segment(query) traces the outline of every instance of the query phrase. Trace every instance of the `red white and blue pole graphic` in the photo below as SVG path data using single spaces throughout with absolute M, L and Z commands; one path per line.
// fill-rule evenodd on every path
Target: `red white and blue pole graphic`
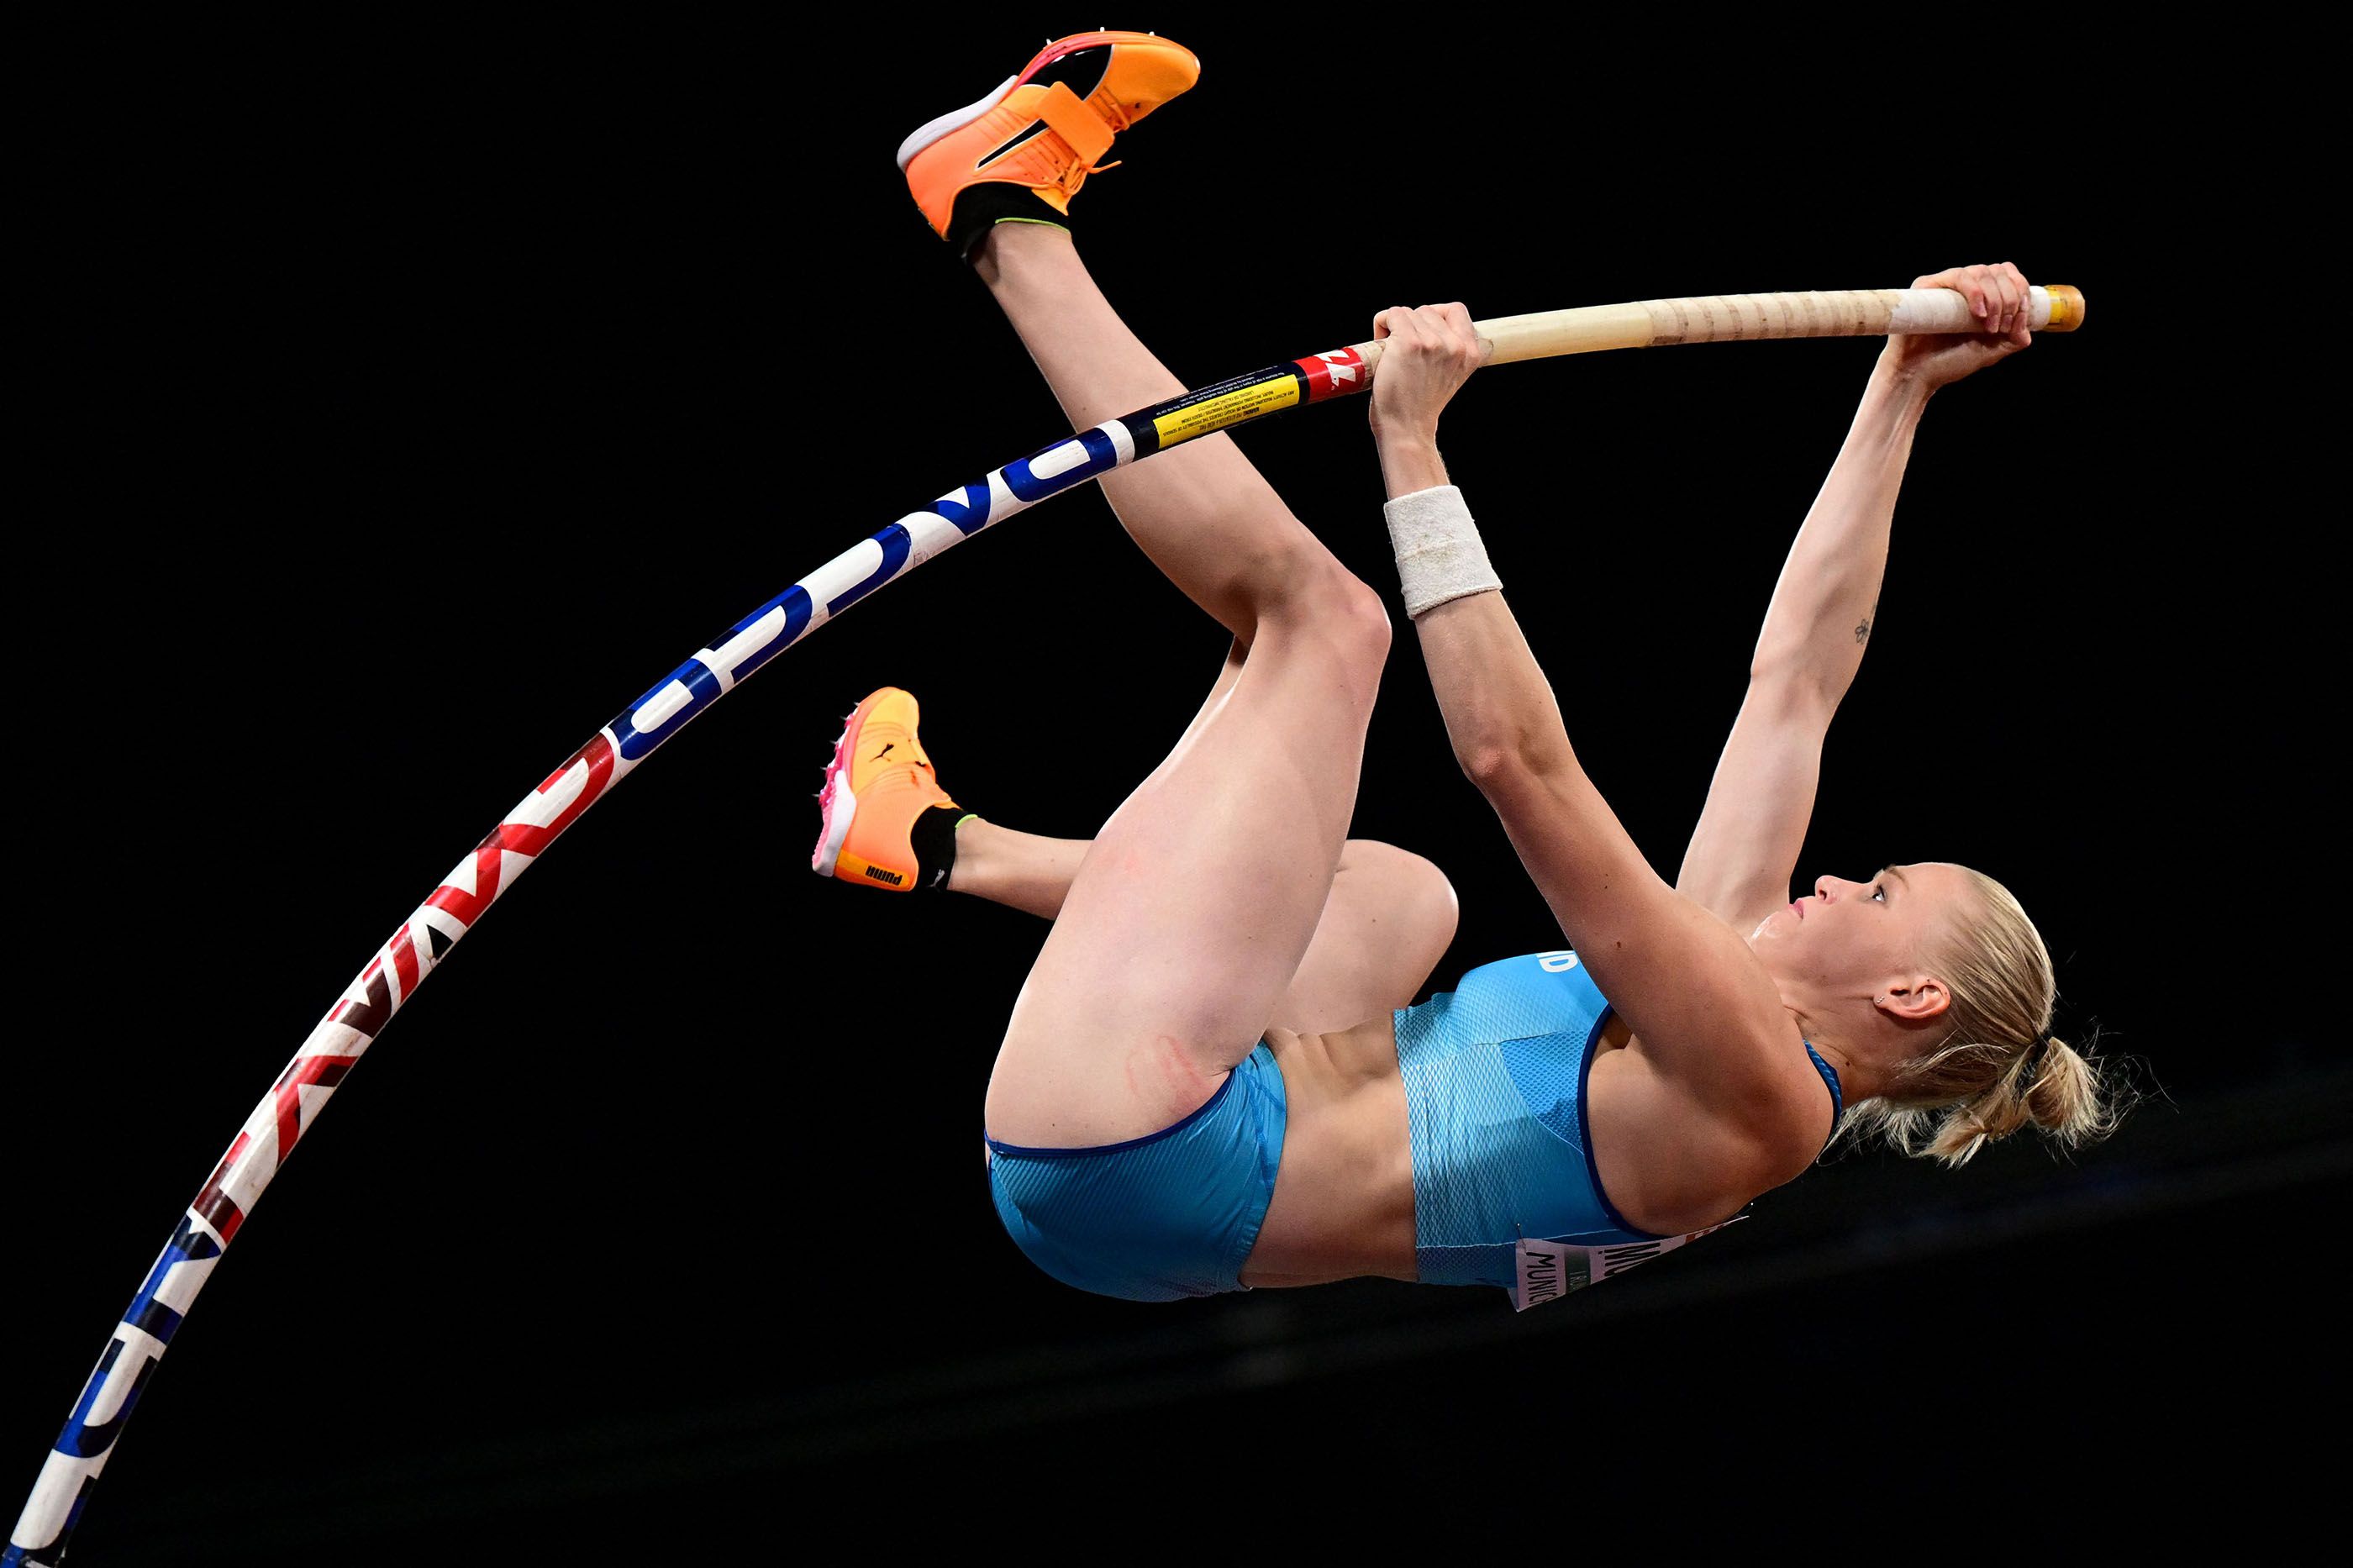
M 901 518 L 734 624 L 604 728 L 535 788 L 451 871 L 352 982 L 250 1115 L 147 1275 L 81 1394 L 0 1557 L 0 1568 L 58 1564 L 91 1490 L 165 1347 L 259 1195 L 373 1040 L 455 943 L 563 831 L 655 749 L 768 660 L 871 593 L 963 540 L 1056 493 L 1177 445 L 1297 405 L 1368 389 L 1382 350 L 1378 342 L 1365 342 L 1218 383 L 1071 436 Z M 1980 331 L 1962 293 L 1940 288 L 1716 296 L 1585 307 L 1475 322 L 1492 363 L 1614 349 L 1684 343 Z M 2026 323 L 2034 331 L 2073 331 L 2084 320 L 2084 296 L 2068 286 L 2033 287 Z
M 1362 389 L 1370 384 L 1365 357 L 1352 348 L 1282 364 L 1189 393 L 1069 437 L 904 516 L 737 621 L 603 728 L 526 795 L 446 877 L 353 979 L 246 1121 L 151 1268 L 80 1394 L 0 1558 L 0 1568 L 58 1564 L 94 1487 L 166 1347 L 256 1202 L 372 1043 L 455 945 L 554 841 L 652 752 L 769 660 L 875 590 L 955 544 L 1052 495 L 1193 438 L 1296 405 Z

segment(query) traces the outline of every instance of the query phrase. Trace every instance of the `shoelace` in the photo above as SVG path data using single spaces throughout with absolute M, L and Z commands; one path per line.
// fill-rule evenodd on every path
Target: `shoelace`
M 1115 136 L 1131 129 L 1134 121 L 1126 117 L 1118 105 L 1113 104 L 1107 109 L 1095 109 L 1098 116 L 1105 121 Z M 1117 166 L 1121 160 L 1115 160 L 1112 163 L 1092 167 L 1086 172 L 1090 174 L 1098 174 L 1109 168 Z M 1089 109 L 1096 108 L 1091 99 L 1088 102 Z
M 1074 174 L 1082 178 L 1097 174 L 1120 165 L 1124 160 L 1113 160 L 1109 163 L 1082 167 L 1078 164 L 1073 152 L 1071 163 L 1062 170 L 1055 184 L 1068 189 L 1067 184 Z M 1057 135 L 1054 140 L 1060 142 L 1060 138 Z M 1068 143 L 1063 144 L 1067 149 Z
M 1120 165 L 1124 160 L 1113 160 L 1109 163 L 1085 165 L 1082 169 L 1076 162 L 1076 150 L 1049 127 L 1048 134 L 1066 150 L 1073 161 L 1062 171 L 1056 183 L 1060 184 L 1076 173 L 1081 178 L 1095 175 Z M 1084 101 L 1088 109 L 1104 121 L 1115 136 L 1128 130 L 1134 123 L 1113 107 L 1108 113 L 1097 108 L 1091 99 Z

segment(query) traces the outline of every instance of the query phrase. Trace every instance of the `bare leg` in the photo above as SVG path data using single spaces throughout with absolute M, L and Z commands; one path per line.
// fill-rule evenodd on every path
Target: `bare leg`
M 947 884 L 948 890 L 973 895 L 1050 920 L 1056 918 L 1083 856 L 1092 841 L 1053 838 L 1017 832 L 987 821 L 965 822 L 957 830 L 956 863 Z M 1246 658 L 1246 648 L 1238 639 L 1231 647 L 1207 697 L 1177 743 L 1179 747 L 1217 710 L 1240 675 Z
M 1365 733 L 1389 637 L 1382 605 L 1298 521 L 1226 437 L 1200 439 L 1104 481 L 1127 531 L 1180 588 L 1230 628 L 1248 653 L 1234 679 L 1169 756 L 1106 823 L 1076 868 L 1055 923 L 1017 1004 L 989 1089 L 986 1115 L 991 1134 L 1017 1144 L 1085 1146 L 1149 1135 L 1198 1107 L 1255 1046 L 1290 990 L 1327 903 L 1353 808 Z M 1179 386 L 1104 302 L 1064 234 L 1037 226 L 1005 226 L 981 249 L 980 271 L 1076 425 L 1090 424 L 1175 394 Z
M 1277 567 L 1301 555 L 1335 571 L 1339 564 L 1299 522 L 1228 436 L 1218 433 L 1102 477 L 1100 486 L 1132 538 L 1174 583 L 1236 636 L 1241 652 L 1250 648 L 1262 598 L 1287 598 Z M 1011 321 L 1076 430 L 1182 393 L 1186 388 L 1129 330 L 1094 285 L 1067 233 L 1039 225 L 1001 225 L 975 254 L 975 267 Z
M 1458 910 L 1451 887 L 1439 868 L 1423 858 L 1379 841 L 1351 839 L 1345 842 L 1332 887 L 1310 944 L 1269 1022 L 1302 1034 L 1321 1034 L 1366 1021 L 1414 1001 L 1455 934 Z M 959 829 L 957 861 L 948 889 L 1053 919 L 1092 841 L 1043 837 L 975 819 Z
M 1411 1003 L 1453 937 L 1459 910 L 1451 886 L 1436 864 L 1389 844 L 1350 838 L 1344 845 L 1331 890 L 1306 952 L 1271 1022 L 1297 1033 L 1318 1034 L 1353 1025 Z M 946 889 L 1054 920 L 1092 841 L 1045 837 L 1018 831 L 987 819 L 971 818 L 957 828 L 957 856 Z M 1243 668 L 1244 657 L 1237 643 L 1186 734 L 1187 738 L 1215 712 Z
M 963 821 L 956 828 L 955 862 L 946 884 L 947 890 L 970 895 L 1051 921 L 1057 916 L 1091 840 L 1055 838 L 1019 832 L 985 819 Z

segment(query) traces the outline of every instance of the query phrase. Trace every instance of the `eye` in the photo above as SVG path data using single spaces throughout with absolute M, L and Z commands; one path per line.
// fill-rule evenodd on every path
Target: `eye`
M 1884 903 L 1884 884 L 1880 884 L 1873 887 L 1872 892 L 1872 897 Z

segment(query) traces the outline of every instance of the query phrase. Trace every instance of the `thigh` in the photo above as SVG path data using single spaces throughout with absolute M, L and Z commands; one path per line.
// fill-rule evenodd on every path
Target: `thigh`
M 1312 941 L 1273 1018 L 1277 1026 L 1304 1034 L 1322 1034 L 1366 1021 L 1412 1003 L 1453 938 L 1459 914 L 1454 891 L 1441 870 L 1428 859 L 1383 842 L 1352 839 L 1345 845 L 1329 898 Z
M 1006 1142 L 1058 1147 L 1091 1147 L 1149 1135 L 1202 1105 L 1273 1022 L 1326 909 L 1354 805 L 1365 733 L 1388 644 L 1387 616 L 1369 589 L 1339 570 L 1301 588 L 1305 613 L 1261 621 L 1232 684 L 1105 824 L 1088 850 L 1014 1010 L 989 1088 L 987 1114 L 989 1133 Z
M 1440 868 L 1426 858 L 1384 842 L 1351 838 L 1344 844 L 1330 893 L 1306 952 L 1271 1022 L 1299 1034 L 1320 1034 L 1353 1026 L 1412 1003 L 1453 938 L 1460 912 L 1453 889 Z M 1238 641 L 1229 649 L 1218 677 L 1178 746 L 1215 712 L 1245 666 L 1247 652 Z

